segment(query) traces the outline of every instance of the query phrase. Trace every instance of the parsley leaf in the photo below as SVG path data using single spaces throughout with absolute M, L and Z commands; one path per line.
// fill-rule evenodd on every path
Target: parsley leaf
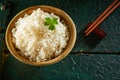
M 57 19 L 58 18 L 54 18 L 46 17 L 45 20 L 44 24 L 45 26 L 49 26 L 49 28 L 48 29 L 52 31 L 55 30 L 55 25 L 57 25 L 58 24 Z

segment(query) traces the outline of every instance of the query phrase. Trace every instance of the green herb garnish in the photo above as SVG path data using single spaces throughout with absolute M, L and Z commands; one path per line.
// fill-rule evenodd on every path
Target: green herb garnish
M 46 17 L 45 20 L 44 24 L 45 26 L 49 26 L 49 30 L 53 31 L 54 29 L 55 31 L 55 25 L 57 25 L 58 24 L 57 19 L 58 18 L 54 18 Z

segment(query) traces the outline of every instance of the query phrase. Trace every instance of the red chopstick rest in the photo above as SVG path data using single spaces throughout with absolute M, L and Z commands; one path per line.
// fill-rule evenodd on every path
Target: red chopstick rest
M 93 32 L 95 34 L 102 39 L 106 36 L 106 32 L 102 29 L 99 27 L 98 27 L 94 29 Z
M 92 31 L 93 32 L 89 34 L 93 34 L 92 33 L 97 36 L 101 39 L 103 39 L 107 34 L 105 31 L 98 26 L 99 27 L 97 27 Z M 87 29 L 92 23 L 91 21 L 87 26 Z

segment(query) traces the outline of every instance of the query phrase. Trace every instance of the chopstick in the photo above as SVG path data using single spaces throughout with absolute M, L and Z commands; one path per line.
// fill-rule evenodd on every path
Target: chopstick
M 97 22 L 109 11 L 118 1 L 119 0 L 115 0 L 111 3 L 113 4 L 110 4 L 110 6 L 98 17 L 93 23 L 85 32 L 85 33 L 89 31 L 91 27 L 92 26 L 96 24 L 96 22 Z
M 85 34 L 86 36 L 90 34 L 96 27 L 110 15 L 116 8 L 120 6 L 120 1 L 119 0 L 115 0 L 111 3 L 113 4 L 110 4 L 110 6 L 97 18 L 88 28 L 85 32 Z

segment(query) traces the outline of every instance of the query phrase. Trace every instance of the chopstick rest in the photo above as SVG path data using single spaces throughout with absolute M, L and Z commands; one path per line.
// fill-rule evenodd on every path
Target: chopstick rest
M 84 36 L 84 40 L 85 46 L 86 44 L 88 48 L 91 49 L 97 46 L 97 45 L 100 41 L 104 39 L 107 34 L 105 31 L 98 26 L 87 36 Z M 88 29 L 93 22 L 89 22 L 86 27 L 85 29 L 85 31 L 87 27 Z M 83 35 L 85 34 L 83 30 L 83 34 L 84 33 Z
M 98 26 L 98 27 L 95 28 L 92 32 L 92 33 L 101 39 L 103 39 L 107 34 L 103 29 Z M 87 28 L 89 28 L 89 27 L 92 23 L 91 21 L 89 24 L 88 22 Z

